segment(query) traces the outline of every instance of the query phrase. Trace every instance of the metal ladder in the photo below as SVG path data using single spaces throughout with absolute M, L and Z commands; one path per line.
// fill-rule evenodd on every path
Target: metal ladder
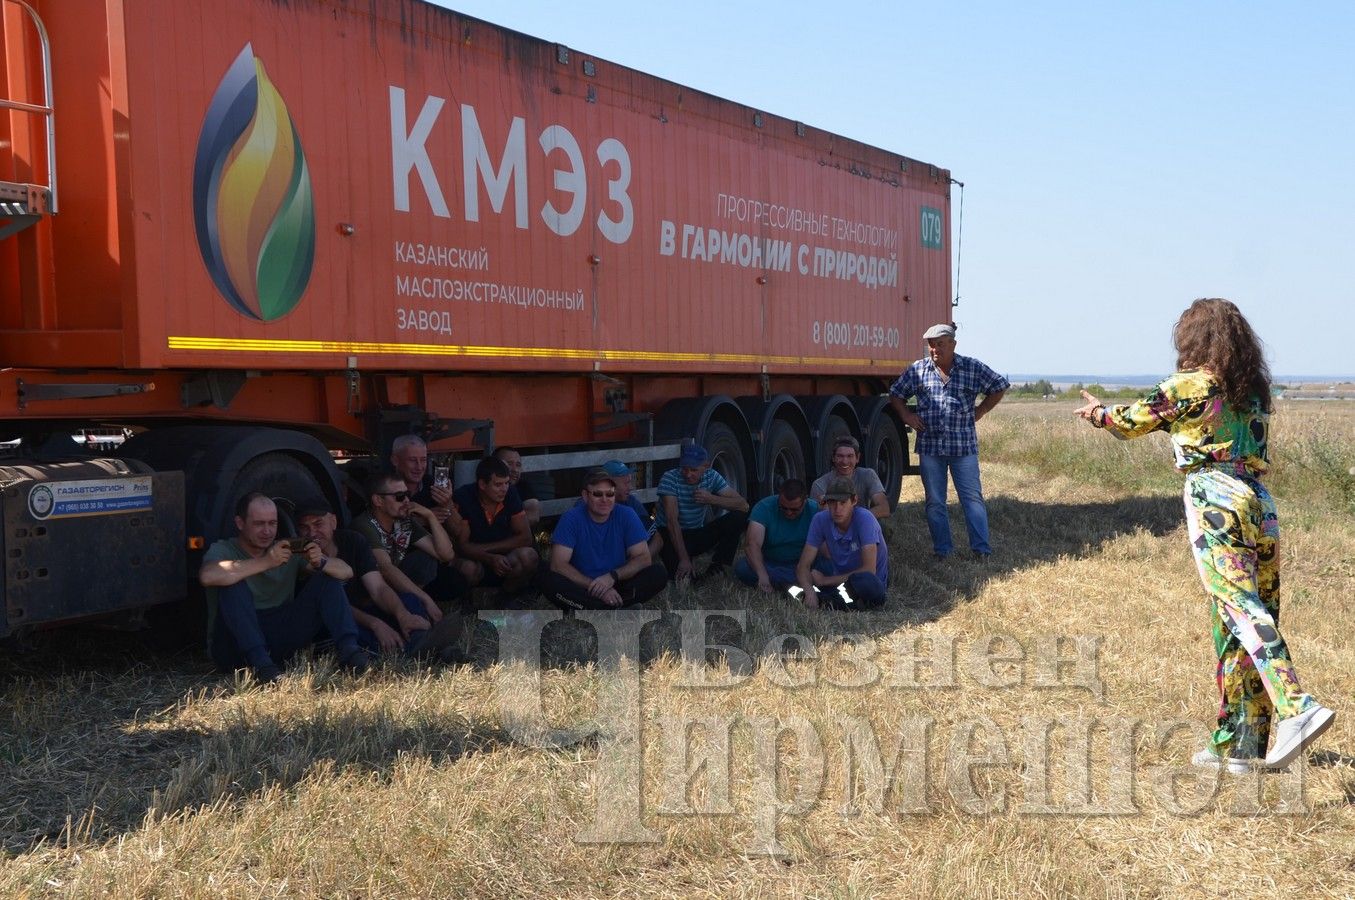
M 47 185 L 39 185 L 17 182 L 0 181 L 0 240 L 33 225 L 45 215 L 54 215 L 58 212 L 56 178 L 55 137 L 51 57 L 49 39 L 44 25 L 37 13 L 25 0 L 0 0 L 0 4 L 11 2 L 27 13 L 34 25 L 41 47 L 43 86 L 44 90 L 43 103 L 39 105 L 0 97 L 0 110 L 9 110 L 42 116 L 46 122 Z

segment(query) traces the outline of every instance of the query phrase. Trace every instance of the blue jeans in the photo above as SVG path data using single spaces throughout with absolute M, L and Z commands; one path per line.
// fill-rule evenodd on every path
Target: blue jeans
M 797 584 L 796 563 L 781 563 L 771 562 L 764 559 L 764 566 L 774 587 L 781 588 Z M 735 563 L 733 572 L 740 581 L 749 586 L 757 586 L 758 577 L 746 557 L 740 557 Z M 831 563 L 821 557 L 816 559 L 812 567 L 826 574 L 831 574 Z
M 886 586 L 875 573 L 853 572 L 842 585 L 851 601 L 847 601 L 838 588 L 815 588 L 820 606 L 842 611 L 850 611 L 874 609 L 884 604 L 886 600 Z
M 926 516 L 935 554 L 943 556 L 949 555 L 953 549 L 951 533 L 946 504 L 948 470 L 963 510 L 971 551 L 982 554 L 991 553 L 987 512 L 982 492 L 977 454 L 962 456 L 919 455 L 920 471 L 924 489 Z
M 282 663 L 300 650 L 325 637 L 332 639 L 340 658 L 357 649 L 357 630 L 342 582 L 322 573 L 316 573 L 302 581 L 293 600 L 278 607 L 258 609 L 248 585 L 244 580 L 218 590 L 218 612 L 210 646 L 211 655 L 219 668 L 226 671 L 246 665 L 256 668 Z
M 356 624 L 358 646 L 378 655 L 381 651 L 380 644 L 372 630 L 364 625 Z M 422 602 L 413 594 L 401 592 L 397 594 L 405 609 L 411 614 L 427 618 L 427 611 Z M 381 620 L 398 632 L 400 631 L 394 615 L 378 608 L 374 604 L 362 610 Z M 423 629 L 411 632 L 406 647 L 406 654 L 427 632 Z

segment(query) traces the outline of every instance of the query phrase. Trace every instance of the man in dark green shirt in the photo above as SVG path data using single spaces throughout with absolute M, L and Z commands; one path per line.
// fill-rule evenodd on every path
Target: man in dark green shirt
M 226 671 L 247 665 L 259 681 L 268 682 L 279 679 L 282 664 L 298 651 L 326 635 L 333 640 L 340 664 L 356 673 L 366 669 L 370 655 L 358 646 L 356 629 L 343 584 L 354 573 L 341 559 L 327 557 L 313 540 L 294 553 L 289 540 L 277 540 L 277 512 L 275 502 L 263 493 L 252 493 L 240 499 L 235 520 L 238 536 L 217 541 L 207 550 L 198 578 L 207 590 L 209 649 L 215 663 Z

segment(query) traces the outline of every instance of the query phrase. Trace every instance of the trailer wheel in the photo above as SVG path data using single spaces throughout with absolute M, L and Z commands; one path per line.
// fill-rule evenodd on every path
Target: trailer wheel
M 709 422 L 706 428 L 701 443 L 711 454 L 711 467 L 721 474 L 733 489 L 742 496 L 748 497 L 752 486 L 749 477 L 742 445 L 733 429 L 723 422 Z
M 827 417 L 824 427 L 819 438 L 819 472 L 829 472 L 833 467 L 832 457 L 835 442 L 838 438 L 846 436 L 853 436 L 852 429 L 846 420 L 838 415 L 834 414 Z
M 224 534 L 235 534 L 234 511 L 238 499 L 252 492 L 262 492 L 278 502 L 279 536 L 290 536 L 296 533 L 294 517 L 295 505 L 300 501 L 325 499 L 326 495 L 313 475 L 304 463 L 285 453 L 269 452 L 252 459 L 241 468 L 232 485 L 227 515 L 230 521 L 221 523 Z
M 884 487 L 891 512 L 896 508 L 903 474 L 906 449 L 901 431 L 892 416 L 881 413 L 871 430 L 865 444 L 862 465 L 875 469 Z
M 765 445 L 766 473 L 766 483 L 764 487 L 764 496 L 778 493 L 783 483 L 791 479 L 812 480 L 807 476 L 805 452 L 795 428 L 785 420 L 777 419 L 771 423 Z

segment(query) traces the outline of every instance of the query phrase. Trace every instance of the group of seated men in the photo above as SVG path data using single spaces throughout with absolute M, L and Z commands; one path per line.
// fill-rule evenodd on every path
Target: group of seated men
M 736 578 L 762 591 L 789 590 L 811 608 L 868 609 L 883 604 L 888 580 L 888 551 L 878 520 L 888 516 L 888 504 L 877 474 L 859 465 L 859 448 L 854 438 L 840 438 L 833 452 L 833 469 L 809 487 L 793 478 L 752 508 L 711 466 L 708 451 L 694 443 L 683 447 L 678 466 L 662 475 L 654 517 L 632 493 L 633 472 L 617 459 L 586 474 L 580 500 L 560 518 L 553 533 L 548 569 L 542 570 L 532 531 L 540 503 L 521 498 L 521 456 L 505 447 L 478 463 L 474 482 L 453 490 L 447 478 L 429 479 L 427 447 L 418 436 L 404 435 L 392 447 L 390 469 L 367 484 L 367 509 L 343 530 L 334 511 L 321 501 L 303 502 L 295 511 L 298 539 L 279 541 L 276 503 L 262 492 L 242 497 L 236 509 L 237 536 L 215 542 L 204 557 L 199 580 L 207 588 L 209 651 L 222 669 L 249 668 L 260 681 L 276 681 L 287 658 L 319 639 L 331 639 L 341 666 L 361 672 L 378 652 L 455 660 L 472 587 L 497 587 L 509 599 L 535 585 L 550 601 L 566 609 L 619 608 L 641 603 L 658 594 L 670 581 L 710 579 L 732 568 Z M 710 551 L 712 560 L 706 571 L 696 574 L 692 559 Z M 734 563 L 741 538 L 746 555 Z

